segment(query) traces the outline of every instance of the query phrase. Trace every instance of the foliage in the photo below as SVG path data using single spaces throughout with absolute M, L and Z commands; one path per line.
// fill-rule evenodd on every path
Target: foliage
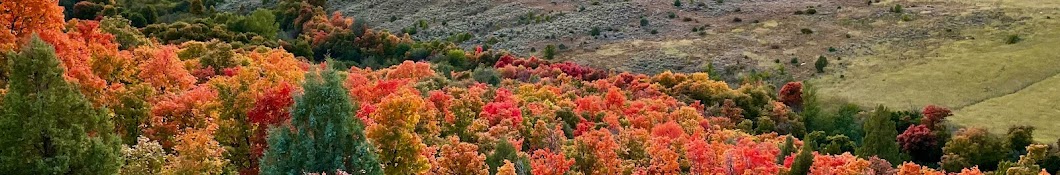
M 865 157 L 876 156 L 895 164 L 902 161 L 899 156 L 899 147 L 895 139 L 898 134 L 895 128 L 895 123 L 890 120 L 890 111 L 886 108 L 881 106 L 876 108 L 866 120 L 864 126 L 865 132 L 866 134 L 861 147 L 857 149 L 856 154 L 861 157 Z
M 366 174 L 381 174 L 382 170 L 374 148 L 367 142 L 363 132 L 363 124 L 352 116 L 353 106 L 341 84 L 337 74 L 331 71 L 320 71 L 306 74 L 306 81 L 303 85 L 304 93 L 296 99 L 291 114 L 291 120 L 288 126 L 270 128 L 268 140 L 268 151 L 265 152 L 261 162 L 261 174 L 297 174 L 305 172 L 318 172 L 343 170 L 349 172 L 362 172 Z
M 817 71 L 817 73 L 824 73 L 825 71 L 824 67 L 825 68 L 829 64 L 827 58 L 823 56 L 820 56 L 815 62 L 815 64 L 814 64 Z
M 166 154 L 159 143 L 152 141 L 145 137 L 138 137 L 135 142 L 134 146 L 123 145 L 121 152 L 125 162 L 120 171 L 121 174 L 161 174 L 163 170 L 163 167 L 166 162 L 165 158 Z
M 942 169 L 949 171 L 956 171 L 963 168 L 970 167 L 974 165 L 978 165 L 980 169 L 987 170 L 993 170 L 997 168 L 997 163 L 1005 159 L 1007 152 L 1002 139 L 994 135 L 989 134 L 986 130 L 978 128 L 965 128 L 957 132 L 952 139 L 947 142 L 943 148 L 944 155 L 940 164 Z
M 63 80 L 63 70 L 53 48 L 38 37 L 34 37 L 17 53 L 10 53 L 4 56 L 10 60 L 12 74 L 0 113 L 0 125 L 3 129 L 0 134 L 0 172 L 22 172 L 34 174 L 86 173 L 95 174 L 116 174 L 120 166 L 120 139 L 113 132 L 113 126 L 105 112 L 95 107 L 70 84 Z

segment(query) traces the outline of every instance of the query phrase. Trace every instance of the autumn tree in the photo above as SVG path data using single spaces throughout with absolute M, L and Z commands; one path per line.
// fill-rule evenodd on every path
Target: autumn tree
M 901 162 L 899 155 L 899 147 L 896 141 L 897 131 L 895 128 L 896 123 L 891 120 L 891 112 L 886 108 L 879 105 L 873 113 L 868 116 L 864 123 L 865 137 L 861 147 L 856 150 L 856 154 L 860 157 L 866 157 L 877 156 L 894 164 Z
M 574 160 L 567 158 L 560 152 L 553 152 L 549 150 L 544 149 L 534 151 L 531 160 L 531 174 L 536 175 L 562 175 L 569 171 L 571 166 L 574 164 Z
M 786 105 L 796 109 L 802 109 L 803 99 L 802 97 L 803 95 L 802 89 L 803 85 L 801 82 L 789 82 L 782 87 L 778 95 L 778 100 Z
M 937 160 L 941 155 L 941 148 L 939 145 L 939 140 L 927 125 L 914 125 L 905 130 L 902 134 L 898 135 L 897 140 L 901 147 L 902 151 L 912 156 L 914 161 L 929 162 L 939 161 Z
M 431 166 L 433 173 L 446 174 L 464 174 L 468 175 L 477 174 L 489 174 L 488 166 L 485 163 L 485 156 L 478 152 L 478 146 L 473 144 L 460 142 L 456 137 L 450 137 L 448 144 L 441 146 L 437 164 Z
M 292 109 L 290 124 L 270 129 L 268 139 L 269 148 L 260 162 L 261 174 L 300 174 L 304 172 L 330 172 L 340 170 L 348 172 L 361 172 L 365 174 L 382 174 L 382 169 L 374 149 L 367 141 L 363 133 L 363 124 L 353 117 L 354 106 L 342 85 L 340 78 L 333 71 L 327 70 L 306 74 L 306 80 L 303 86 L 304 94 L 297 98 Z
M 942 127 L 941 124 L 945 119 L 945 118 L 953 115 L 950 110 L 945 108 L 933 105 L 928 105 L 923 109 L 922 113 L 921 124 L 925 125 L 929 129 L 934 130 L 940 127 Z
M 127 175 L 146 174 L 161 174 L 166 161 L 166 154 L 159 143 L 151 140 L 146 137 L 138 137 L 132 146 L 123 145 L 121 152 L 124 160 L 124 165 L 121 169 L 120 172 Z
M 400 174 L 411 173 L 415 174 L 422 173 L 430 169 L 426 157 L 420 154 L 426 146 L 421 139 L 414 131 L 416 125 L 422 117 L 427 116 L 424 112 L 426 105 L 425 101 L 414 92 L 407 90 L 386 96 L 379 104 L 377 111 L 371 114 L 371 119 L 378 124 L 370 126 L 367 130 L 367 135 L 380 151 L 379 154 L 380 162 L 383 166 L 385 174 Z
M 63 8 L 58 5 L 58 0 L 5 0 L 0 6 L 0 50 L 4 50 L 13 49 L 22 40 L 34 33 L 42 33 L 48 31 L 57 32 L 63 27 L 64 23 Z
M 177 144 L 173 147 L 174 153 L 166 157 L 167 163 L 162 173 L 167 175 L 200 174 L 219 175 L 224 173 L 224 168 L 229 161 L 223 157 L 224 149 L 213 137 L 218 125 L 212 124 L 203 128 L 195 128 L 188 130 L 176 138 Z
M 958 131 L 945 145 L 942 150 L 944 154 L 940 163 L 941 168 L 948 171 L 957 171 L 963 168 L 978 165 L 980 169 L 987 170 L 995 170 L 999 162 L 1005 158 L 1008 152 L 1001 138 L 991 134 L 984 129 L 978 128 L 965 128 Z
M 63 71 L 52 47 L 37 37 L 33 37 L 30 41 L 20 52 L 3 56 L 9 60 L 12 74 L 0 115 L 0 142 L 0 172 L 21 172 L 31 174 L 66 174 L 75 173 L 98 174 L 116 174 L 121 164 L 119 154 L 120 139 L 113 132 L 113 126 L 104 111 L 96 108 L 73 86 L 64 81 Z M 24 2 L 14 2 L 13 5 L 25 5 Z M 4 7 L 11 7 L 8 2 L 4 2 Z M 24 7 L 31 11 L 35 7 Z M 17 11 L 26 9 L 12 9 Z

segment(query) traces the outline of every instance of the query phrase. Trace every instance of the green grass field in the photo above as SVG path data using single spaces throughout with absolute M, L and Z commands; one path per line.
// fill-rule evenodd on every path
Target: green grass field
M 898 109 L 916 109 L 929 104 L 946 106 L 955 110 L 955 115 L 949 119 L 956 124 L 988 128 L 1002 134 L 1011 125 L 1030 125 L 1038 127 L 1035 133 L 1036 141 L 1053 143 L 1060 135 L 1060 106 L 1060 28 L 1060 22 L 1054 8 L 1052 12 L 1040 13 L 1041 9 L 1027 9 L 1027 3 L 1021 2 L 1016 9 L 1006 9 L 1010 16 L 1031 18 L 1005 28 L 988 27 L 961 30 L 961 34 L 975 39 L 947 42 L 939 46 L 927 46 L 917 50 L 898 50 L 894 47 L 880 46 L 876 55 L 851 59 L 847 71 L 824 76 L 813 81 L 819 85 L 821 94 L 848 101 L 863 106 L 873 106 L 880 104 Z M 1005 38 L 1013 34 L 1019 35 L 1024 40 L 1015 44 L 1005 44 Z M 1045 15 L 1052 15 L 1051 19 L 1046 19 Z M 987 26 L 1001 26 L 999 23 Z M 846 78 L 838 78 L 840 73 Z

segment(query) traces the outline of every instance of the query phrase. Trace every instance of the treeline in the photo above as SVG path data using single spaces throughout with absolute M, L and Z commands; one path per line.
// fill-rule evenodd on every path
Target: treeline
M 778 88 L 750 78 L 735 89 L 705 73 L 664 73 L 649 75 L 606 71 L 571 63 L 525 58 L 486 49 L 462 50 L 449 43 L 412 41 L 407 36 L 372 30 L 340 14 L 327 14 L 319 2 L 284 1 L 273 7 L 242 15 L 213 12 L 212 1 L 79 1 L 67 15 L 58 1 L 19 0 L 0 2 L 0 50 L 3 54 L 3 96 L 0 109 L 0 168 L 5 174 L 299 174 L 308 173 L 389 174 L 883 174 L 1046 174 L 1060 170 L 1060 154 L 1055 143 L 1034 143 L 1032 127 L 1013 127 L 1006 135 L 995 135 L 978 128 L 963 128 L 945 122 L 952 113 L 944 107 L 930 106 L 908 112 L 879 107 L 867 110 L 855 105 L 835 104 L 819 100 L 813 87 L 795 81 Z M 159 14 L 139 25 L 131 16 L 142 15 L 146 7 Z

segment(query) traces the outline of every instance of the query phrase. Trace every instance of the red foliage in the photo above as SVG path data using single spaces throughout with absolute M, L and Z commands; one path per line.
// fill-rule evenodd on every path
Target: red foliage
M 930 128 L 925 125 L 921 124 L 922 125 L 915 125 L 911 126 L 901 134 L 897 136 L 897 140 L 900 145 L 902 150 L 911 154 L 917 155 L 918 154 L 926 154 L 925 152 L 936 148 L 938 144 L 938 140 L 933 132 Z
M 150 84 L 161 91 L 178 91 L 186 89 L 190 87 L 196 82 L 196 78 L 189 73 L 184 67 L 183 62 L 180 61 L 176 54 L 178 48 L 175 46 L 168 45 L 157 48 L 149 48 L 139 49 L 135 52 L 137 57 L 146 58 L 140 65 L 140 70 L 139 77 L 145 82 Z
M 928 105 L 922 110 L 923 117 L 920 124 L 926 125 L 927 128 L 932 129 L 938 127 L 938 124 L 944 121 L 946 117 L 953 115 L 950 110 L 946 108 L 933 105 Z
M 802 106 L 802 88 L 803 86 L 801 82 L 789 82 L 783 86 L 779 92 L 778 96 L 778 100 L 788 106 L 798 108 Z
M 154 103 L 151 109 L 151 116 L 150 126 L 145 130 L 145 134 L 153 140 L 158 140 L 166 148 L 171 148 L 174 144 L 174 136 L 182 132 L 187 128 L 203 128 L 209 125 L 216 117 L 216 109 L 218 106 L 217 97 L 217 92 L 206 86 L 198 86 L 198 87 L 180 94 L 168 94 L 158 101 Z
M 522 121 L 522 112 L 519 107 L 511 92 L 502 88 L 497 90 L 494 100 L 482 107 L 482 112 L 479 116 L 486 119 L 489 121 L 490 126 L 496 125 L 500 123 L 504 120 L 510 120 L 517 128 Z

